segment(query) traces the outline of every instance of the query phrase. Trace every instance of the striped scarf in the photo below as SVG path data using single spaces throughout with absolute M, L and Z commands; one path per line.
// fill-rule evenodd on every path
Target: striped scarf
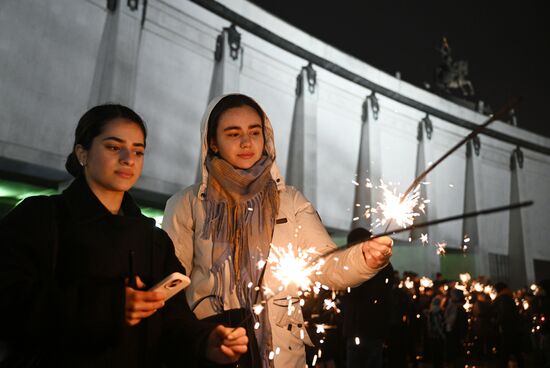
M 260 357 L 263 367 L 269 367 L 273 364 L 267 357 L 272 348 L 272 334 L 266 308 L 260 316 L 253 313 L 253 305 L 258 302 L 257 296 L 261 296 L 261 290 L 250 286 L 257 286 L 261 288 L 260 281 L 262 269 L 257 266 L 260 260 L 267 260 L 269 249 L 279 205 L 279 196 L 277 186 L 271 176 L 272 159 L 265 154 L 254 166 L 246 170 L 236 169 L 226 161 L 216 156 L 207 158 L 206 164 L 209 174 L 205 202 L 205 220 L 203 230 L 203 239 L 207 240 L 212 236 L 213 247 L 212 252 L 212 265 L 211 272 L 216 276 L 212 292 L 217 298 L 210 300 L 215 311 L 220 314 L 225 310 L 223 301 L 226 294 L 224 278 L 227 260 L 232 260 L 233 267 L 229 269 L 231 290 L 236 290 L 240 305 L 251 313 L 260 327 L 249 332 L 255 336 L 260 348 Z
M 273 162 L 268 156 L 264 156 L 252 167 L 246 170 L 236 169 L 226 161 L 218 157 L 214 156 L 207 159 L 206 164 L 209 174 L 205 203 L 206 216 L 203 231 L 203 238 L 208 239 L 212 236 L 213 243 L 212 258 L 213 262 L 212 271 L 222 277 L 224 265 L 228 259 L 232 259 L 231 285 L 236 287 L 242 307 L 250 307 L 254 302 L 252 293 L 254 289 L 247 286 L 251 281 L 254 286 L 258 286 L 261 270 L 257 268 L 258 261 L 267 259 L 276 216 L 279 205 L 279 197 L 276 184 L 271 176 L 270 171 Z M 217 295 L 223 298 L 225 291 L 220 289 L 223 285 L 223 281 L 219 279 Z

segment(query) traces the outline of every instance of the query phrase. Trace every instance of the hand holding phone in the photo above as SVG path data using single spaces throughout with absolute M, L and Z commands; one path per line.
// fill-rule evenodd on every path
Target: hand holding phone
M 190 278 L 178 272 L 174 272 L 152 287 L 148 291 L 162 292 L 165 296 L 165 301 L 167 300 L 182 290 L 190 284 Z

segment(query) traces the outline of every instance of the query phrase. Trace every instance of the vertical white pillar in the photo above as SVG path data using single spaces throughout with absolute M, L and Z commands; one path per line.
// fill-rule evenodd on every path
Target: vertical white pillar
M 529 253 L 525 243 L 522 210 L 517 209 L 510 212 L 509 223 L 509 248 L 508 252 L 509 256 L 510 272 L 510 285 L 513 289 L 517 289 L 526 285 L 527 283 L 534 282 L 534 270 L 533 261 Z M 521 201 L 521 187 L 522 181 L 521 170 L 523 167 L 523 153 L 518 146 L 512 153 L 510 162 L 511 172 L 510 203 L 517 203 Z
M 415 173 L 415 177 L 417 177 L 427 169 L 426 161 L 426 148 L 427 140 L 431 140 L 433 132 L 433 125 L 427 114 L 418 124 L 417 131 L 417 152 Z M 428 229 L 419 228 L 421 229 L 413 229 L 410 234 L 411 239 L 414 241 L 420 239 L 422 233 L 427 233 Z M 428 205 L 424 210 L 424 212 L 419 211 L 419 216 L 415 218 L 415 223 L 422 223 L 428 221 Z M 419 191 L 420 189 L 420 197 L 424 199 L 428 198 L 426 185 L 420 184 Z
M 362 110 L 363 111 L 361 119 L 362 123 L 360 137 L 359 155 L 357 163 L 357 168 L 356 181 L 360 185 L 356 186 L 353 207 L 353 218 L 359 218 L 355 222 L 352 219 L 351 228 L 363 227 L 370 230 L 370 219 L 365 218 L 365 212 L 367 208 L 371 208 L 376 205 L 375 191 L 370 187 L 367 186 L 367 179 L 374 185 L 378 185 L 380 178 L 380 147 L 379 130 L 374 126 L 374 122 L 378 119 L 379 106 L 375 94 L 374 93 L 366 97 L 363 103 Z
M 480 142 L 479 137 L 475 137 L 473 140 L 468 142 L 466 146 L 466 155 L 464 205 L 463 209 L 464 213 L 471 212 L 478 210 L 478 205 L 476 185 L 476 180 L 479 174 L 478 169 L 478 159 L 480 148 Z M 487 249 L 480 242 L 478 222 L 478 217 L 472 217 L 463 220 L 462 233 L 470 239 L 468 243 L 463 243 L 463 246 L 468 246 L 466 254 L 475 257 L 475 273 L 474 277 L 485 276 L 489 278 L 494 277 L 490 273 L 488 254 Z
M 110 9 L 108 8 L 104 27 L 96 61 L 93 80 L 88 103 L 89 107 L 104 103 L 111 102 L 132 106 L 134 102 L 136 83 L 138 59 L 142 28 L 139 20 L 125 13 L 139 9 L 137 8 L 129 9 L 125 1 L 113 1 L 114 6 Z
M 214 54 L 214 64 L 208 99 L 207 106 L 213 98 L 229 93 L 239 92 L 240 73 L 243 55 L 243 50 L 241 44 L 241 35 L 237 30 L 234 24 L 229 27 L 225 27 L 216 39 L 216 46 Z M 198 153 L 198 164 L 195 182 L 200 182 L 202 178 L 202 168 L 201 155 L 202 141 Z
M 309 201 L 315 204 L 317 197 L 316 193 L 317 187 L 317 93 L 316 73 L 311 64 L 302 68 L 297 78 L 296 95 L 292 124 L 287 169 L 286 182 L 295 186 L 302 191 Z
M 225 94 L 239 91 L 239 83 L 243 54 L 243 50 L 241 44 L 241 35 L 237 30 L 234 24 L 229 27 L 225 27 L 217 38 L 216 43 L 214 66 L 207 104 L 215 97 Z

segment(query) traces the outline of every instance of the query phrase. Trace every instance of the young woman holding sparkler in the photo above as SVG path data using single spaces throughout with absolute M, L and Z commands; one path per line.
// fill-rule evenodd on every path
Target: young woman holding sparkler
M 275 161 L 275 149 L 272 126 L 264 111 L 253 99 L 237 93 L 218 98 L 210 103 L 202 121 L 202 181 L 174 195 L 167 203 L 163 226 L 173 240 L 177 255 L 184 266 L 190 273 L 191 285 L 187 290 L 187 300 L 199 319 L 224 317 L 231 318 L 233 326 L 244 322 L 236 319 L 232 311 L 244 310 L 247 317 L 251 353 L 243 364 L 252 366 L 305 367 L 304 342 L 311 343 L 304 329 L 304 323 L 297 297 L 299 293 L 296 280 L 281 279 L 274 270 L 278 265 L 269 264 L 270 243 L 284 250 L 271 249 L 271 254 L 286 255 L 295 251 L 315 256 L 330 251 L 336 247 L 323 226 L 316 211 L 299 191 L 284 184 Z M 304 268 L 309 270 L 306 284 L 314 282 L 336 289 L 357 285 L 373 276 L 387 264 L 392 253 L 392 240 L 386 236 L 353 247 L 320 260 L 314 268 L 310 268 L 306 259 L 292 259 L 295 269 L 285 269 L 296 274 L 304 288 Z
M 146 129 L 141 117 L 129 108 L 119 105 L 101 105 L 91 109 L 82 116 L 76 129 L 73 151 L 67 158 L 66 169 L 76 178 L 61 195 L 28 197 L 0 221 L 0 339 L 9 342 L 8 356 L 0 365 L 14 367 L 160 367 L 170 363 L 184 366 L 202 360 L 225 364 L 235 361 L 246 351 L 247 339 L 244 329 L 231 329 L 198 321 L 188 307 L 183 292 L 166 301 L 163 292 L 147 291 L 144 282 L 151 286 L 173 272 L 185 272 L 175 255 L 171 239 L 149 218 L 145 217 L 127 192 L 141 175 L 146 143 Z

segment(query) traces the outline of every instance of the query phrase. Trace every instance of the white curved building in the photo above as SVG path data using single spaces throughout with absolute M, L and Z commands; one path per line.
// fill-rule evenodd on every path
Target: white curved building
M 268 112 L 275 129 L 279 163 L 289 182 L 300 187 L 316 206 L 324 222 L 340 240 L 351 227 L 363 223 L 364 208 L 381 200 L 380 191 L 364 187 L 366 179 L 396 183 L 402 192 L 416 176 L 488 117 L 386 74 L 302 32 L 243 0 L 219 1 L 149 0 L 144 12 L 143 1 L 113 0 L 2 1 L 0 14 L 0 179 L 59 187 L 69 179 L 63 168 L 77 120 L 88 107 L 104 102 L 118 102 L 135 108 L 148 121 L 149 135 L 145 167 L 135 195 L 145 204 L 162 209 L 169 194 L 196 181 L 199 156 L 199 122 L 210 96 L 236 91 L 254 96 Z M 429 245 L 421 244 L 418 231 L 408 242 L 409 234 L 399 235 L 393 262 L 399 271 L 410 270 L 430 276 L 440 270 L 449 278 L 466 271 L 518 286 L 550 276 L 550 221 L 546 212 L 550 205 L 550 140 L 498 120 L 473 143 L 461 147 L 431 173 L 422 187 L 422 195 L 430 200 L 423 221 L 532 199 L 535 205 L 519 210 L 446 223 L 420 231 L 429 235 Z M 446 256 L 436 255 L 436 242 L 446 242 Z

